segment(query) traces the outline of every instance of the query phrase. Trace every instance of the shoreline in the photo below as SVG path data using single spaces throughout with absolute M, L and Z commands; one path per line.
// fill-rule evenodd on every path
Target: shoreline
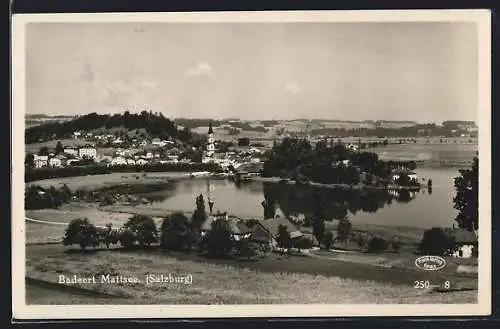
M 126 220 L 134 215 L 144 215 L 152 217 L 159 224 L 162 218 L 179 211 L 190 218 L 194 210 L 186 211 L 171 209 L 153 208 L 140 206 L 120 205 L 114 205 L 100 206 L 95 203 L 74 202 L 65 205 L 60 209 L 51 209 L 31 210 L 26 213 L 27 218 L 34 219 L 41 222 L 27 221 L 26 224 L 34 228 L 38 228 L 42 227 L 51 231 L 64 232 L 68 223 L 75 218 L 82 217 L 87 217 L 95 226 L 104 226 L 108 223 L 112 223 L 115 228 L 117 228 L 124 224 Z M 409 245 L 414 244 L 419 242 L 426 228 L 403 226 L 396 226 L 380 225 L 368 223 L 359 223 L 353 222 L 352 232 L 369 232 L 386 238 L 391 237 L 396 237 L 402 242 Z M 57 237 L 53 235 L 48 236 L 46 242 L 37 232 L 43 232 L 38 229 L 32 231 L 28 229 L 28 233 L 35 236 L 33 237 L 26 236 L 26 244 L 36 243 L 53 242 Z M 332 230 L 336 230 L 338 220 L 326 221 L 327 229 Z M 302 231 L 308 234 L 313 231 L 311 227 L 301 227 Z M 241 218 L 244 220 L 251 218 Z M 195 206 L 193 202 L 193 210 Z

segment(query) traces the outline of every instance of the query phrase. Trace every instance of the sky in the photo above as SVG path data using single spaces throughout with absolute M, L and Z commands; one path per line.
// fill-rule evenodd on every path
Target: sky
M 26 37 L 26 113 L 56 115 L 152 110 L 171 118 L 186 117 L 210 118 L 271 119 L 316 118 L 348 120 L 407 120 L 439 123 L 445 120 L 478 120 L 478 76 L 477 31 L 474 23 L 424 22 L 293 23 L 33 23 L 28 25 Z

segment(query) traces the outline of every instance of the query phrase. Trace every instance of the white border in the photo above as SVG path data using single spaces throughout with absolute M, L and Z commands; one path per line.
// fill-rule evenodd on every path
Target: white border
M 297 317 L 320 316 L 432 316 L 489 315 L 491 311 L 491 136 L 490 126 L 491 106 L 491 14 L 489 10 L 389 10 L 385 11 L 329 11 L 241 12 L 143 13 L 57 14 L 17 14 L 12 16 L 12 170 L 12 267 L 13 315 L 15 319 L 136 318 L 203 318 L 226 317 Z M 23 202 L 24 198 L 24 130 L 25 96 L 25 28 L 27 23 L 60 22 L 149 22 L 168 23 L 195 22 L 199 23 L 224 22 L 407 22 L 411 21 L 426 22 L 476 22 L 478 28 L 479 68 L 479 152 L 480 164 L 479 219 L 481 223 L 479 238 L 481 249 L 479 257 L 479 279 L 478 304 L 464 304 L 376 305 L 367 304 L 331 305 L 226 305 L 222 306 L 202 305 L 91 305 L 37 306 L 25 304 L 25 227 Z

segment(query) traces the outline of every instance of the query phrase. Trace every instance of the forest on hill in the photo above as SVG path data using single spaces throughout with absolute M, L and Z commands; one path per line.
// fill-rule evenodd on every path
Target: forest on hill
M 129 130 L 144 129 L 153 138 L 174 138 L 186 142 L 192 139 L 193 135 L 187 127 L 179 129 L 174 121 L 164 117 L 162 113 L 156 113 L 144 111 L 138 114 L 132 114 L 127 111 L 122 114 L 102 114 L 92 113 L 64 122 L 52 122 L 28 128 L 25 131 L 25 139 L 27 144 L 40 142 L 55 139 L 71 138 L 73 132 L 78 131 L 88 132 L 99 129 L 105 129 L 120 128 Z

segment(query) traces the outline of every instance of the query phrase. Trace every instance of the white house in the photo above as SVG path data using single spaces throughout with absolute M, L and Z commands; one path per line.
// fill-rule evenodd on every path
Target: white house
M 139 158 L 141 159 L 136 160 L 135 163 L 137 165 L 144 165 L 148 164 L 148 161 L 145 159 Z
M 97 151 L 96 148 L 92 147 L 83 147 L 78 149 L 78 156 L 81 158 L 86 157 L 90 158 L 95 159 L 97 155 Z
M 133 159 L 130 158 L 126 160 L 128 165 L 135 165 L 136 163 L 137 162 Z
M 56 157 L 53 157 L 49 159 L 49 166 L 54 167 L 61 167 L 62 165 L 62 160 L 60 158 Z
M 63 152 L 70 155 L 77 156 L 78 153 L 77 149 L 73 148 L 64 148 Z
M 34 164 L 36 168 L 39 168 L 44 167 L 48 165 L 48 156 L 46 156 L 34 155 Z
M 119 156 L 114 158 L 111 160 L 111 165 L 125 165 L 127 164 L 127 160 L 123 157 Z
M 475 232 L 453 227 L 454 228 L 445 228 L 444 230 L 445 234 L 451 237 L 455 243 L 454 250 L 452 254 L 453 257 L 464 258 L 471 258 L 474 253 L 474 249 L 478 247 L 478 241 L 477 236 Z

